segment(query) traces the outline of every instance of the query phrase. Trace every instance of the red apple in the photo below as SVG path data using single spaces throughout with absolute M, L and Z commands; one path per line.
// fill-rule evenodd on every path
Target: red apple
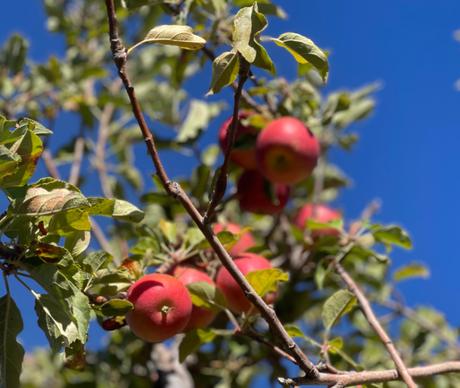
M 307 220 L 313 220 L 320 223 L 328 223 L 328 222 L 341 219 L 341 215 L 339 212 L 321 204 L 307 204 L 300 209 L 295 218 L 294 222 L 297 227 L 301 229 L 305 229 Z M 312 236 L 316 237 L 328 235 L 333 236 L 337 236 L 341 233 L 337 229 L 333 228 L 323 228 L 321 229 L 317 229 L 313 231 Z
M 256 169 L 257 165 L 255 147 L 257 136 L 259 132 L 257 128 L 250 126 L 244 126 L 240 120 L 236 132 L 235 142 L 229 159 L 236 164 L 246 169 Z M 219 130 L 219 142 L 222 152 L 225 152 L 228 143 L 227 134 L 232 121 L 232 117 L 229 117 L 222 125 Z M 239 112 L 239 119 L 245 119 L 249 117 L 251 113 L 247 111 Z
M 266 180 L 261 174 L 256 171 L 250 170 L 246 170 L 240 177 L 237 183 L 237 195 L 241 209 L 245 211 L 262 214 L 275 214 L 280 212 L 288 202 L 290 190 L 288 186 L 279 184 L 273 184 Z
M 231 256 L 237 256 L 242 253 L 246 251 L 252 247 L 256 245 L 254 238 L 250 232 L 245 232 L 240 235 L 238 240 L 232 247 L 229 252 Z M 213 225 L 213 230 L 215 234 L 217 234 L 223 231 L 227 231 L 233 233 L 231 234 L 239 235 L 242 228 L 238 225 L 233 223 L 229 223 L 223 224 L 218 223 Z
M 179 266 L 174 269 L 173 274 L 182 284 L 186 286 L 189 284 L 199 282 L 205 282 L 214 286 L 215 286 L 213 281 L 206 273 L 196 269 L 184 266 Z M 213 321 L 216 315 L 215 311 L 193 305 L 190 319 L 183 331 L 187 331 L 199 328 L 205 328 Z
M 226 268 L 221 267 L 218 272 L 216 279 L 216 284 L 222 292 L 226 299 L 228 307 L 234 312 L 237 313 L 248 312 L 251 308 L 252 305 L 247 298 L 237 283 L 230 274 Z M 271 263 L 265 258 L 256 254 L 250 253 L 245 253 L 235 258 L 234 263 L 244 275 L 257 270 L 267 269 L 272 268 Z M 275 298 L 275 293 L 270 293 L 265 296 L 266 303 L 273 303 Z
M 127 298 L 134 305 L 134 309 L 129 312 L 126 316 L 127 322 L 134 334 L 144 340 L 150 342 L 159 342 L 167 339 L 183 331 L 187 325 L 191 315 L 192 309 L 192 302 L 187 288 L 177 279 L 170 275 L 153 273 L 145 275 L 138 280 L 129 288 Z
M 310 130 L 299 120 L 293 117 L 282 117 L 269 123 L 260 133 L 257 139 L 256 148 L 256 155 L 259 169 L 267 179 L 275 183 L 292 184 L 298 183 L 310 176 L 317 163 L 320 152 L 320 147 L 318 141 Z

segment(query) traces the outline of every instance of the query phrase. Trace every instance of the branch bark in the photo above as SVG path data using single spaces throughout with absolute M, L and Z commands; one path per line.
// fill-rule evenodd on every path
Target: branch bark
M 410 375 L 406 366 L 400 355 L 389 336 L 384 329 L 376 317 L 368 300 L 355 282 L 340 263 L 337 259 L 333 263 L 335 270 L 349 289 L 356 297 L 360 305 L 361 309 L 370 325 L 379 337 L 393 360 L 401 378 L 409 388 L 416 388 L 417 386 Z
M 273 331 L 280 339 L 288 351 L 295 359 L 301 369 L 312 378 L 320 376 L 318 370 L 289 335 L 275 313 L 254 290 L 236 266 L 230 256 L 209 226 L 205 224 L 202 216 L 190 199 L 177 182 L 171 181 L 165 170 L 158 153 L 153 135 L 145 120 L 133 86 L 126 71 L 126 64 L 127 60 L 126 49 L 120 40 L 115 8 L 113 0 L 105 0 L 109 25 L 109 35 L 113 59 L 118 70 L 118 74 L 123 83 L 129 98 L 133 112 L 142 133 L 149 154 L 155 167 L 156 172 L 166 192 L 178 200 L 204 235 L 217 255 L 223 265 L 237 282 L 247 297 L 256 307 L 268 323 Z
M 204 216 L 204 222 L 207 223 L 212 219 L 216 208 L 225 194 L 228 178 L 228 168 L 230 161 L 230 157 L 235 141 L 239 124 L 239 109 L 240 101 L 244 85 L 248 78 L 249 72 L 249 63 L 242 57 L 240 57 L 240 67 L 238 83 L 234 95 L 234 101 L 232 119 L 226 135 L 226 147 L 224 155 L 224 160 L 221 166 L 216 173 L 218 174 L 213 192 Z
M 401 379 L 399 372 L 396 370 L 384 370 L 380 371 L 349 372 L 337 374 L 325 373 L 321 373 L 317 379 L 310 379 L 305 377 L 290 379 L 279 378 L 279 382 L 286 386 L 309 385 L 342 387 L 355 386 L 361 384 L 377 383 L 395 381 Z M 452 361 L 448 362 L 410 368 L 409 367 L 408 372 L 412 378 L 420 378 L 429 377 L 441 374 L 456 373 L 460 373 L 460 361 Z

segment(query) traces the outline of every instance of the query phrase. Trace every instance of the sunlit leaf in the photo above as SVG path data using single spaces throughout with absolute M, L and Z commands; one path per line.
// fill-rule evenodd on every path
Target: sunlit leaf
M 330 330 L 332 327 L 341 317 L 352 309 L 356 303 L 356 299 L 354 295 L 350 292 L 346 290 L 339 290 L 326 300 L 323 307 L 322 314 L 322 319 L 326 330 Z
M 238 53 L 234 51 L 229 51 L 223 53 L 214 59 L 212 66 L 212 76 L 210 89 L 207 95 L 211 95 L 219 92 L 223 87 L 231 84 L 236 78 L 238 73 L 239 67 L 239 62 Z
M 206 40 L 194 34 L 192 29 L 190 26 L 182 25 L 162 25 L 153 28 L 149 31 L 143 40 L 137 43 L 128 50 L 128 53 L 142 44 L 149 43 L 154 43 L 177 46 L 183 49 L 192 50 L 198 50 L 204 47 Z
M 423 265 L 419 263 L 411 263 L 396 270 L 393 275 L 393 280 L 398 282 L 404 280 L 411 278 L 418 277 L 423 278 L 427 278 L 430 276 L 430 272 L 428 268 Z
M 202 307 L 210 309 L 218 309 L 226 306 L 225 299 L 219 289 L 211 284 L 204 282 L 194 282 L 186 285 L 192 300 L 192 303 L 198 307 Z
M 289 274 L 277 268 L 268 268 L 270 269 L 265 269 L 249 272 L 246 276 L 247 279 L 259 296 L 265 296 L 267 293 L 276 291 L 279 283 L 281 282 L 285 282 L 289 280 Z
M 322 77 L 323 81 L 327 80 L 329 69 L 328 60 L 326 55 L 311 39 L 296 33 L 289 32 L 281 34 L 278 38 L 271 38 L 278 45 L 288 50 L 299 63 L 304 64 L 309 63 L 314 66 L 314 67 Z

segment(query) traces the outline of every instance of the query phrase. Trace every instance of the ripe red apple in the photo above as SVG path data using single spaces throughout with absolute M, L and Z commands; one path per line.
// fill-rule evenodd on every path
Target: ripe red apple
M 252 247 L 256 245 L 254 238 L 250 232 L 245 232 L 240 235 L 239 239 L 232 247 L 229 252 L 231 256 L 237 256 L 246 251 Z M 222 223 L 218 223 L 213 225 L 213 230 L 215 234 L 217 234 L 223 231 L 228 231 L 236 235 L 240 233 L 242 229 L 239 225 L 232 223 L 220 224 Z
M 279 184 L 273 184 L 268 181 L 259 173 L 253 170 L 246 170 L 240 177 L 237 183 L 237 196 L 241 209 L 245 211 L 262 214 L 275 214 L 280 212 L 288 202 L 290 190 L 288 186 Z
M 301 229 L 305 229 L 307 220 L 313 220 L 320 223 L 327 223 L 336 220 L 341 219 L 341 215 L 339 212 L 321 204 L 307 204 L 300 209 L 295 218 L 294 222 L 297 227 Z M 333 236 L 337 236 L 341 233 L 337 229 L 333 228 L 323 228 L 321 229 L 317 229 L 313 231 L 312 236 L 316 237 L 328 235 Z
M 215 285 L 212 279 L 204 272 L 190 267 L 183 266 L 179 266 L 174 269 L 173 274 L 182 284 L 186 286 L 189 284 L 197 282 L 205 282 L 214 286 Z M 183 331 L 187 331 L 199 328 L 205 328 L 213 321 L 216 315 L 215 311 L 193 305 L 190 319 Z
M 255 147 L 257 136 L 259 131 L 255 127 L 243 125 L 240 120 L 236 132 L 235 142 L 230 155 L 230 160 L 236 164 L 246 169 L 256 169 L 257 165 Z M 219 142 L 222 152 L 225 152 L 228 143 L 227 140 L 227 134 L 232 121 L 232 117 L 229 117 L 222 125 L 219 130 Z M 243 111 L 239 113 L 239 119 L 246 119 L 252 114 L 247 111 Z
M 236 313 L 248 312 L 251 308 L 252 305 L 247 298 L 237 283 L 230 274 L 226 268 L 221 267 L 217 273 L 216 282 L 217 286 L 222 292 L 226 299 L 229 309 Z M 265 258 L 256 254 L 250 253 L 245 253 L 235 258 L 234 262 L 244 276 L 248 274 L 248 273 L 253 271 L 272 268 L 271 263 Z M 275 293 L 269 293 L 264 298 L 267 303 L 273 303 L 275 298 Z
M 317 163 L 320 152 L 320 148 L 319 143 L 311 131 L 299 120 L 293 117 L 282 117 L 269 123 L 260 133 L 257 139 L 256 148 L 256 155 L 259 169 L 267 179 L 275 183 L 292 184 L 297 183 L 310 176 Z
M 126 315 L 127 322 L 134 334 L 144 340 L 150 342 L 159 342 L 169 338 L 180 332 L 182 332 L 187 325 L 191 315 L 192 309 L 192 302 L 187 288 L 177 279 L 171 275 L 153 273 L 145 275 L 138 280 L 129 288 L 127 298 L 134 305 L 134 309 Z

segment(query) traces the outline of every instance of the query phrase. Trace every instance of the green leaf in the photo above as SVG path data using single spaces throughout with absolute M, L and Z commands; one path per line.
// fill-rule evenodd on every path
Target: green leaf
M 395 245 L 407 249 L 412 249 L 412 243 L 410 238 L 406 231 L 400 227 L 395 225 L 383 226 L 379 225 L 375 225 L 371 227 L 371 231 L 376 241 L 377 241 L 386 245 Z
M 219 240 L 226 249 L 230 249 L 238 240 L 238 236 L 228 231 L 221 231 L 216 235 Z M 211 246 L 208 240 L 203 240 L 198 246 L 199 249 L 203 249 L 210 248 Z
M 7 129 L 0 132 L 0 144 L 4 145 L 1 150 L 0 169 L 5 171 L 0 177 L 0 187 L 6 188 L 11 187 L 21 186 L 25 185 L 33 174 L 35 170 L 37 162 L 43 151 L 43 145 L 40 137 L 23 125 L 11 132 Z M 15 141 L 11 144 L 11 140 Z
M 206 343 L 213 341 L 217 334 L 211 329 L 198 329 L 189 332 L 186 334 L 179 346 L 179 362 L 184 362 L 185 358 L 190 354 L 198 350 L 200 346 Z
M 155 5 L 162 4 L 166 2 L 165 0 L 122 0 L 122 4 L 124 8 L 133 9 L 138 8 L 145 5 Z
M 268 23 L 264 15 L 258 11 L 258 7 L 257 2 L 254 2 L 252 6 L 243 8 L 238 12 L 234 19 L 233 38 L 233 44 L 234 50 L 238 51 L 244 58 L 248 62 L 266 70 L 274 74 L 275 72 L 275 68 L 273 63 L 265 49 L 260 43 L 260 34 L 266 27 Z
M 84 252 L 88 247 L 90 243 L 91 239 L 91 233 L 88 231 L 76 231 L 71 233 L 66 237 L 64 246 L 73 256 L 77 256 Z
M 354 295 L 350 292 L 346 290 L 339 290 L 326 300 L 323 307 L 322 312 L 322 318 L 325 328 L 329 331 L 332 327 L 341 317 L 352 309 L 356 303 L 356 299 Z
M 324 82 L 327 80 L 329 68 L 327 56 L 313 41 L 299 34 L 289 32 L 280 35 L 278 38 L 271 38 L 277 45 L 286 49 L 291 53 L 298 63 L 303 64 L 311 63 L 321 76 Z
M 5 44 L 0 53 L 0 67 L 4 68 L 10 71 L 12 75 L 15 75 L 22 71 L 25 64 L 28 50 L 29 42 L 28 44 L 27 40 L 18 34 L 13 34 Z
M 303 338 L 305 336 L 303 332 L 297 325 L 291 324 L 287 324 L 285 325 L 284 326 L 285 330 L 286 330 L 290 337 L 299 337 Z
M 108 216 L 120 220 L 134 222 L 138 222 L 142 221 L 145 213 L 135 206 L 128 202 L 124 200 L 115 199 L 99 198 L 91 197 L 87 199 L 90 205 L 88 211 L 91 215 L 95 215 Z
M 199 228 L 195 227 L 189 227 L 186 232 L 184 236 L 184 241 L 187 247 L 189 248 L 193 248 L 200 244 L 205 238 L 205 237 Z
M 192 302 L 195 306 L 210 309 L 216 309 L 218 310 L 226 305 L 225 299 L 219 289 L 211 284 L 204 282 L 194 282 L 186 285 L 191 297 Z
M 79 260 L 80 265 L 82 269 L 89 273 L 94 274 L 101 269 L 106 268 L 108 264 L 113 261 L 113 257 L 106 252 L 102 251 L 96 251 L 88 254 Z
M 170 242 L 174 243 L 177 239 L 177 226 L 175 223 L 164 220 L 166 219 L 161 219 L 158 226 L 162 233 L 165 238 Z
M 179 130 L 176 141 L 180 143 L 187 143 L 196 140 L 202 132 L 208 128 L 211 120 L 219 114 L 222 106 L 221 104 L 209 104 L 199 100 L 193 100 L 191 101 L 188 113 L 184 121 Z
M 343 347 L 343 345 L 344 343 L 342 338 L 340 337 L 336 337 L 330 340 L 329 339 L 328 345 L 329 349 L 328 349 L 330 353 L 335 354 L 339 352 Z
M 69 347 L 75 342 L 86 343 L 91 310 L 87 296 L 80 291 L 82 284 L 82 277 L 77 267 L 68 265 L 66 268 L 56 268 L 56 266 L 45 264 L 28 271 L 36 282 L 40 284 L 47 294 L 41 294 L 33 292 L 36 302 L 35 307 L 38 317 L 38 322 L 40 327 L 45 333 L 53 349 L 57 351 L 63 347 Z
M 332 123 L 338 128 L 343 128 L 349 125 L 354 122 L 365 118 L 374 110 L 375 106 L 375 101 L 371 99 L 364 99 L 353 103 L 348 109 L 335 113 L 332 118 Z
M 267 293 L 276 291 L 279 282 L 287 282 L 289 279 L 289 274 L 277 268 L 270 268 L 249 272 L 246 276 L 248 281 L 256 291 L 258 295 L 262 297 L 266 295 Z
M 394 272 L 393 276 L 393 280 L 397 282 L 411 278 L 417 277 L 426 278 L 430 277 L 430 272 L 428 268 L 423 265 L 419 263 L 413 263 L 409 264 L 398 269 Z
M 190 26 L 182 25 L 162 25 L 153 28 L 150 30 L 142 41 L 137 43 L 128 50 L 128 54 L 135 48 L 144 43 L 156 43 L 164 45 L 170 45 L 177 46 L 183 49 L 190 50 L 198 50 L 204 47 L 206 40 L 194 34 L 192 29 Z
M 310 230 L 319 230 L 327 228 L 332 228 L 341 231 L 343 230 L 343 219 L 333 220 L 325 223 L 316 221 L 312 219 L 308 219 L 306 222 L 306 227 Z
M 12 298 L 7 294 L 0 299 L 0 353 L 0 386 L 3 387 L 13 388 L 20 387 L 19 379 L 21 372 L 24 353 L 24 349 L 17 341 L 17 337 L 23 328 L 23 323 L 20 311 Z
M 234 82 L 237 76 L 239 69 L 239 60 L 238 53 L 234 51 L 229 51 L 223 53 L 214 59 L 212 66 L 212 77 L 210 89 L 207 95 L 211 95 L 217 93 L 225 86 L 229 85 Z
M 129 311 L 133 310 L 134 306 L 130 301 L 123 299 L 112 299 L 105 303 L 101 307 L 101 311 L 103 315 L 108 316 L 122 316 L 126 315 Z

